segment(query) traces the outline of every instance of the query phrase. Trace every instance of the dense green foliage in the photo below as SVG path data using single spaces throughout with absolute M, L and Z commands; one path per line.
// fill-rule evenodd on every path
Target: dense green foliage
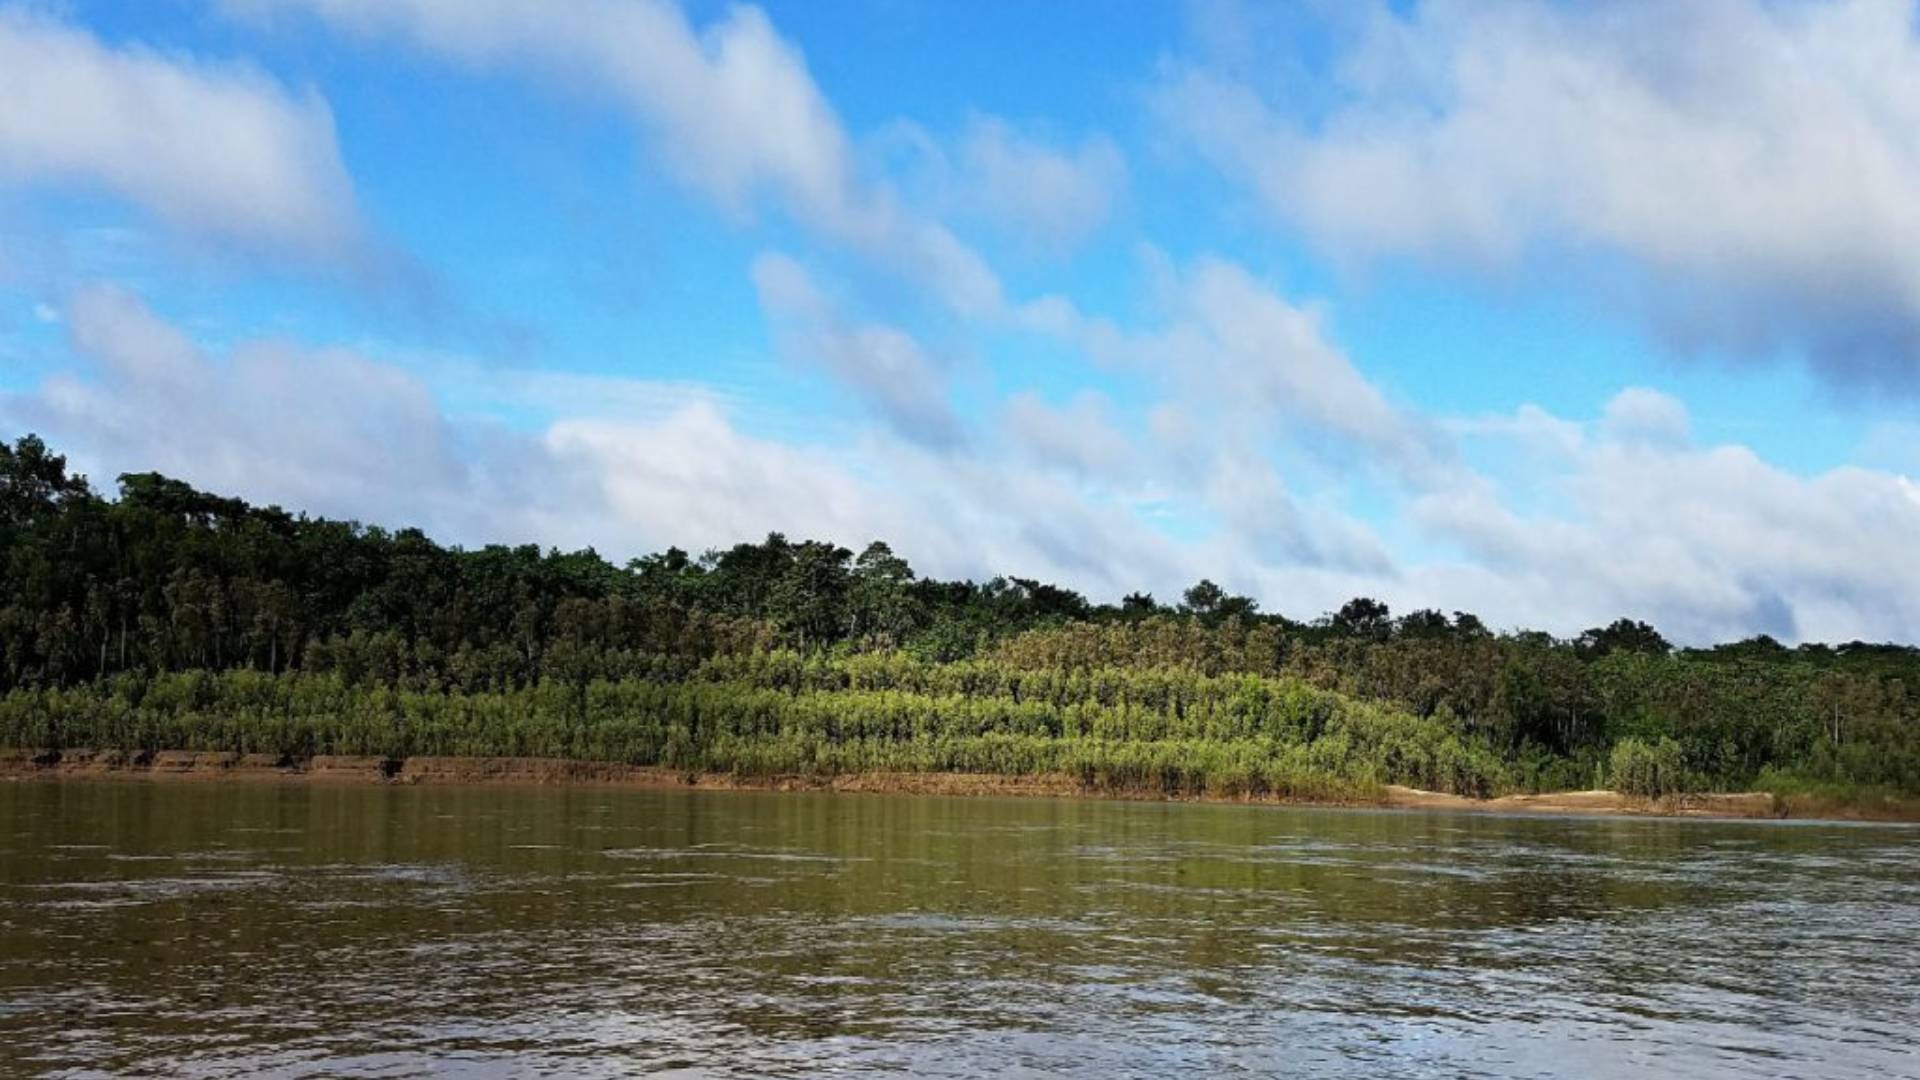
M 104 499 L 31 435 L 0 448 L 0 735 L 9 746 L 236 750 L 267 753 L 510 754 L 589 758 L 759 773 L 890 769 L 1068 773 L 1096 783 L 1165 789 L 1334 794 L 1391 782 L 1473 794 L 1614 784 L 1646 795 L 1769 784 L 1920 792 L 1920 650 L 1892 645 L 1782 646 L 1766 637 L 1710 649 L 1675 650 L 1648 625 L 1624 619 L 1567 641 L 1532 632 L 1495 633 L 1471 614 L 1422 611 L 1394 618 L 1384 604 L 1362 597 L 1311 623 L 1288 620 L 1203 580 L 1171 607 L 1140 593 L 1100 606 L 1069 590 L 1017 577 L 978 583 L 923 580 L 882 542 L 861 551 L 779 536 L 694 558 L 676 549 L 617 566 L 595 554 L 523 547 L 445 548 L 415 530 L 391 531 L 246 505 L 152 473 L 120 477 L 118 499 Z
M 1486 794 L 1502 784 L 1503 765 L 1483 749 L 1466 747 L 1442 724 L 1288 681 L 1110 672 L 1097 677 L 1035 677 L 970 663 L 926 668 L 902 657 L 892 664 L 804 664 L 787 653 L 766 667 L 699 671 L 689 681 L 551 681 L 510 690 L 456 693 L 349 682 L 341 676 L 234 671 L 115 677 L 69 689 L 14 693 L 0 700 L 0 743 L 39 747 L 81 746 L 132 751 L 178 749 L 304 757 L 317 754 L 524 756 L 619 761 L 751 774 L 950 771 L 1078 776 L 1090 785 L 1186 793 L 1356 794 L 1386 781 Z
M 1623 792 L 1650 797 L 1659 797 L 1685 791 L 1689 787 L 1682 750 L 1679 744 L 1670 738 L 1663 738 L 1651 746 L 1637 738 L 1627 737 L 1614 745 L 1609 764 L 1609 774 L 1614 787 Z

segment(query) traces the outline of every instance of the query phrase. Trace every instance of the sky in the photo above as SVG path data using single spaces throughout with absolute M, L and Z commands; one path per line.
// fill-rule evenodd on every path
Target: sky
M 1677 641 L 1920 639 L 1920 10 L 1912 0 L 1478 0 L 1092 3 L 633 0 L 0 0 L 0 436 L 36 431 L 108 491 L 119 472 L 160 470 L 214 491 L 472 544 L 535 542 L 623 559 L 676 545 L 694 552 L 779 532 L 858 547 L 883 538 L 924 574 L 1041 577 L 1108 602 L 1140 589 L 1168 602 L 1202 576 L 1300 619 L 1363 595 L 1567 635 L 1621 617 L 1649 620 Z

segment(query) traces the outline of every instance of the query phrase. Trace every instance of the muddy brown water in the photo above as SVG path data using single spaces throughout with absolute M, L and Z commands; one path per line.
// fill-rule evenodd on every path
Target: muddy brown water
M 1779 1076 L 1920 1076 L 1920 832 L 1911 827 L 1643 819 L 1593 819 L 1036 799 L 548 788 L 69 781 L 0 783 L 0 1074 L 220 1076 L 808 1075 L 875 1071 L 924 1075 Z

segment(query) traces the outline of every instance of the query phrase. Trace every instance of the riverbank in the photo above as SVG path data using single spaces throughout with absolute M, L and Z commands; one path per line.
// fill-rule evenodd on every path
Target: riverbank
M 1483 799 L 1392 785 L 1342 799 L 1268 795 L 1171 795 L 1144 787 L 1094 786 L 1063 774 L 1023 776 L 978 773 L 877 771 L 830 775 L 756 775 L 688 771 L 617 763 L 545 758 L 416 756 L 401 759 L 372 756 L 322 755 L 302 760 L 261 754 L 182 751 L 135 753 L 71 749 L 63 751 L 0 750 L 0 780 L 116 779 L 193 782 L 249 781 L 306 783 L 594 785 L 646 790 L 696 789 L 1076 798 L 1361 807 L 1403 810 L 1582 816 L 1639 816 L 1762 819 L 1786 818 L 1897 821 L 1920 821 L 1920 803 L 1902 801 L 1848 802 L 1763 792 L 1709 793 L 1650 799 L 1604 790 L 1509 795 Z

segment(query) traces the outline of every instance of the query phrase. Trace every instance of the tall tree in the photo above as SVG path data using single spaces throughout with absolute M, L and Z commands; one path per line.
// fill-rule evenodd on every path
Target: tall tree
M 69 502 L 89 499 L 92 493 L 85 476 L 67 474 L 65 457 L 52 453 L 37 435 L 26 434 L 10 446 L 0 441 L 0 526 L 22 526 L 55 513 Z

